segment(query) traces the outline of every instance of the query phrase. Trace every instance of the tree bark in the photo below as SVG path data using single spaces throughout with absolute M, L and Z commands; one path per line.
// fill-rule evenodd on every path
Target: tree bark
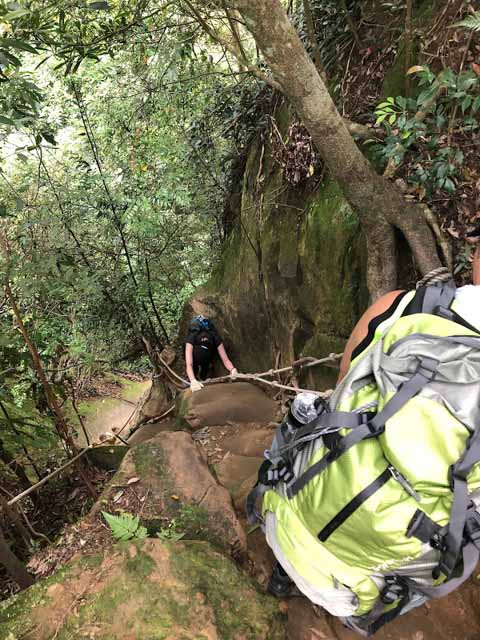
M 22 521 L 20 516 L 16 510 L 16 506 L 11 507 L 6 499 L 0 491 L 0 505 L 6 517 L 10 520 L 14 527 L 17 533 L 22 539 L 24 543 L 25 548 L 28 552 L 32 548 L 31 541 L 31 537 L 28 531 L 24 525 Z
M 441 266 L 433 234 L 426 223 L 419 207 L 405 201 L 399 190 L 391 183 L 377 174 L 356 145 L 332 100 L 327 89 L 289 20 L 280 0 L 232 0 L 232 5 L 238 8 L 270 67 L 274 76 L 309 131 L 332 176 L 339 184 L 348 202 L 357 213 L 367 238 L 368 258 L 368 284 L 371 296 L 375 298 L 397 286 L 397 277 L 394 235 L 392 225 L 398 228 L 408 241 L 418 269 L 422 274 Z
M 25 566 L 16 556 L 11 550 L 9 545 L 6 540 L 3 533 L 2 527 L 0 525 L 0 563 L 4 566 L 8 573 L 22 589 L 29 587 L 34 583 L 34 579 L 28 572 Z
M 9 302 L 20 331 L 31 356 L 35 371 L 42 385 L 53 419 L 57 432 L 65 444 L 68 452 L 72 454 L 76 451 L 76 447 L 71 436 L 57 397 L 50 384 L 47 378 L 36 346 L 31 339 L 23 321 L 22 316 L 17 304 L 15 297 L 7 280 L 4 285 L 5 294 Z
M 27 489 L 32 486 L 30 481 L 22 465 L 20 465 L 10 453 L 4 448 L 4 443 L 0 438 L 0 459 L 17 477 L 21 485 L 22 489 Z

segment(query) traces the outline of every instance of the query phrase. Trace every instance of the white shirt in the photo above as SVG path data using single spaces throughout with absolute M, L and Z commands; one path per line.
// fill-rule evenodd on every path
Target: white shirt
M 466 285 L 458 288 L 456 291 L 454 304 L 452 306 L 453 310 L 459 315 L 468 323 L 480 331 L 480 285 Z

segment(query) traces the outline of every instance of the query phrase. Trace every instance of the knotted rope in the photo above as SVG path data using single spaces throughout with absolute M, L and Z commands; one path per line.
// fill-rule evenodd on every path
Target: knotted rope
M 416 290 L 420 287 L 448 281 L 449 280 L 453 279 L 453 276 L 449 269 L 445 267 L 439 267 L 429 272 L 420 280 L 416 284 Z

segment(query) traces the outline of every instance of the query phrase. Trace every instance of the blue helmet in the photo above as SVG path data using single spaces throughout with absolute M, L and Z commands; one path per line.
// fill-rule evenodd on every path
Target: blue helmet
M 190 324 L 191 329 L 203 330 L 207 330 L 211 328 L 211 324 L 210 320 L 206 317 L 202 315 L 196 315 L 192 320 Z

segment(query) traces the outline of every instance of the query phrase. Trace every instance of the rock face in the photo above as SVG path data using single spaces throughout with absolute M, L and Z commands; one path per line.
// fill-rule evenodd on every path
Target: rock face
M 360 313 L 367 304 L 367 294 L 364 284 L 366 253 L 358 220 L 344 199 L 337 185 L 329 177 L 321 183 L 316 174 L 302 186 L 293 187 L 284 181 L 281 167 L 273 160 L 270 142 L 257 141 L 250 150 L 244 171 L 240 194 L 234 194 L 233 221 L 229 235 L 223 247 L 221 259 L 210 281 L 196 293 L 184 310 L 182 340 L 192 314 L 201 313 L 212 317 L 224 340 L 227 350 L 240 370 L 253 372 L 272 367 L 279 351 L 283 363 L 289 363 L 299 356 L 307 355 L 320 356 L 343 349 L 343 345 Z M 285 107 L 274 114 L 280 129 L 285 134 L 292 119 Z M 324 371 L 329 387 L 332 378 Z M 319 384 L 322 377 L 317 373 Z
M 246 535 L 236 516 L 228 490 L 219 485 L 213 477 L 199 449 L 187 432 L 165 432 L 132 448 L 124 459 L 122 465 L 96 508 L 108 511 L 123 507 L 121 500 L 128 498 L 128 491 L 135 493 L 137 506 L 138 500 L 143 498 L 141 519 L 151 534 L 163 530 L 171 523 L 189 539 L 209 540 L 229 553 L 241 554 L 246 546 Z M 120 490 L 126 492 L 117 503 L 115 499 Z M 132 478 L 136 481 L 129 485 Z
M 116 545 L 107 557 L 95 556 L 67 565 L 63 570 L 0 605 L 0 637 L 4 640 L 138 640 L 282 640 L 286 638 L 285 625 L 278 602 L 260 592 L 232 561 L 204 542 L 166 542 L 151 539 Z
M 220 384 L 210 385 L 197 392 L 193 393 L 186 391 L 182 397 L 178 413 L 179 417 L 191 427 L 195 429 L 207 426 L 223 425 L 235 423 L 250 423 L 254 422 L 266 425 L 277 418 L 277 404 L 272 400 L 258 387 L 247 382 L 236 382 L 231 384 Z

